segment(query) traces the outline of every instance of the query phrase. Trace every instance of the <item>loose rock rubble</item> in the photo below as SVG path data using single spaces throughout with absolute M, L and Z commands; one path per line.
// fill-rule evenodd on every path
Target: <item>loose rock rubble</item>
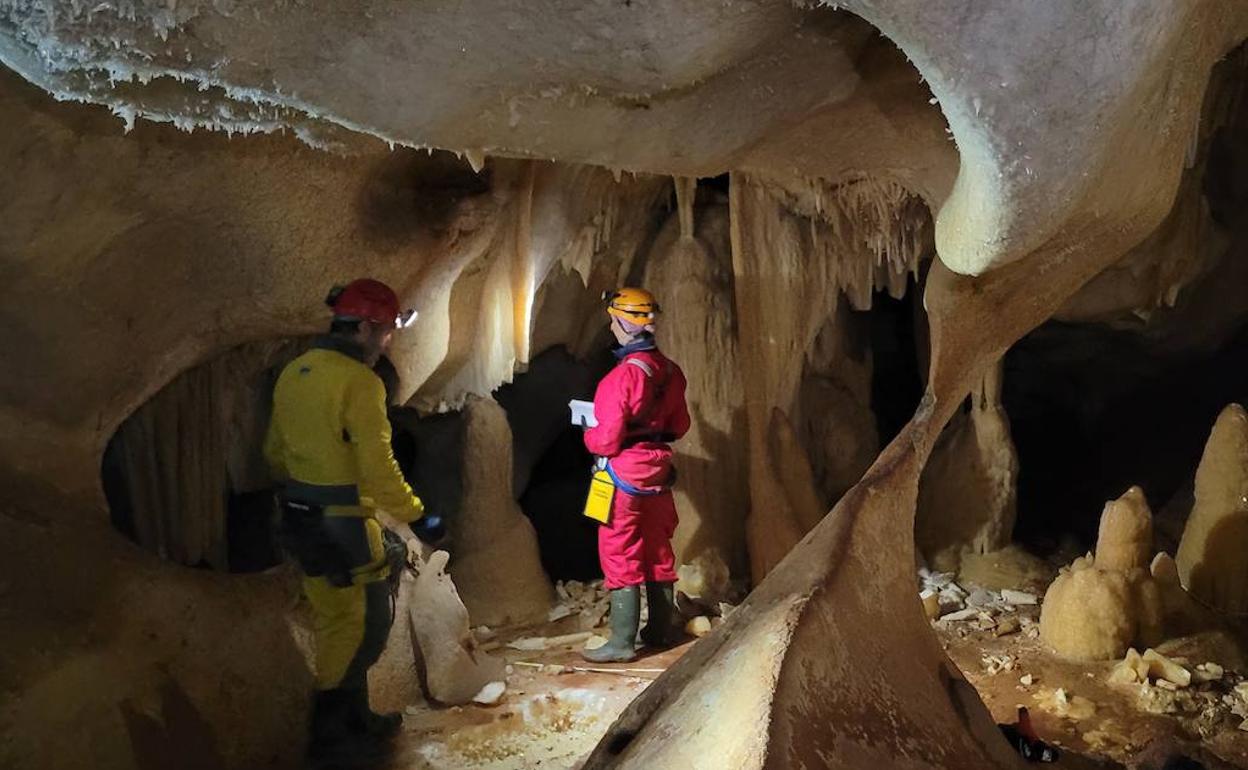
M 1248 731 L 1248 683 L 1239 675 L 1214 662 L 1207 662 L 1188 668 L 1181 659 L 1173 659 L 1149 648 L 1142 654 L 1131 648 L 1124 659 L 1115 665 L 1108 678 L 1111 684 L 1125 688 L 1135 688 L 1135 706 L 1148 713 L 1174 715 L 1193 720 L 1195 729 L 1202 737 L 1210 736 L 1229 720 L 1236 720 L 1238 729 Z
M 979 586 L 958 584 L 953 573 L 935 572 L 924 568 L 919 570 L 920 598 L 928 617 L 945 627 L 955 623 L 967 623 L 967 630 L 991 631 L 997 637 L 1020 632 L 1032 637 L 1038 635 L 1035 618 L 1019 612 L 1020 608 L 1035 608 L 1039 601 L 1033 593 L 1010 589 L 996 591 Z

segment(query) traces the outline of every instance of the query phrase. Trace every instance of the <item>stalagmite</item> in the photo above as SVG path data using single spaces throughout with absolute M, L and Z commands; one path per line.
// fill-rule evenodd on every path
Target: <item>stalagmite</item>
M 541 568 L 536 538 L 532 526 L 516 504 L 511 488 L 511 436 L 504 411 L 492 400 L 470 399 L 465 408 L 467 423 L 462 467 L 463 491 L 460 508 L 451 519 L 455 558 L 451 565 L 451 575 L 474 624 L 494 627 L 510 623 L 522 623 L 544 619 L 554 598 L 553 587 Z
M 1248 521 L 1248 414 L 1240 404 L 1231 404 L 1222 411 L 1213 428 L 1196 473 L 1194 506 L 1185 528 L 1176 557 L 1179 575 L 1186 590 L 1199 601 L 1222 612 L 1238 614 L 1248 613 Z
M 1152 545 L 1152 515 L 1140 487 L 1132 487 L 1122 497 L 1106 504 L 1101 519 L 1096 554 L 1077 559 L 1054 580 L 1045 595 L 1040 618 L 1040 637 L 1059 655 L 1076 660 L 1103 660 L 1120 658 L 1132 644 L 1155 645 L 1162 640 L 1163 607 L 1161 589 L 1147 569 Z
M 644 283 L 654 291 L 663 311 L 657 335 L 661 348 L 681 366 L 688 380 L 686 395 L 692 419 L 691 431 L 674 445 L 678 482 L 673 490 L 680 520 L 673 542 L 679 562 L 690 562 L 709 552 L 737 573 L 744 573 L 743 526 L 748 500 L 745 471 L 748 447 L 743 439 L 744 408 L 732 278 L 728 212 L 720 205 L 703 206 L 693 209 L 694 188 L 677 180 L 682 209 L 664 225 L 648 257 Z M 696 225 L 687 236 L 682 228 Z
M 1149 564 L 1153 548 L 1152 515 L 1140 487 L 1132 487 L 1120 498 L 1107 504 L 1100 520 L 1095 557 L 1099 569 L 1127 571 L 1145 567 Z
M 823 504 L 820 517 L 850 488 L 857 483 L 880 450 L 876 417 L 871 408 L 873 367 L 868 337 L 869 330 L 847 302 L 840 302 L 819 331 L 806 358 L 793 419 L 800 443 L 811 467 L 815 490 Z
M 813 475 L 809 460 L 787 415 L 779 409 L 774 409 L 768 427 L 768 453 L 771 464 L 784 495 L 771 501 L 773 506 L 787 506 L 786 517 L 791 516 L 805 532 L 811 529 L 821 520 L 827 511 L 825 504 L 821 502 L 816 492 Z
M 949 571 L 957 568 L 963 551 L 982 555 L 1009 546 L 1015 522 L 1019 463 L 1001 397 L 1003 363 L 999 361 L 987 369 L 978 388 L 971 394 L 969 410 L 956 415 L 944 432 L 921 478 L 916 539 L 919 548 L 937 569 Z
M 808 528 L 789 511 L 773 503 L 786 498 L 778 469 L 770 461 L 772 408 L 791 414 L 798 400 L 806 359 L 827 319 L 835 317 L 845 294 L 854 307 L 869 308 L 878 258 L 893 271 L 902 263 L 917 264 L 923 239 L 907 236 L 876 241 L 850 212 L 871 211 L 871 221 L 893 235 L 898 229 L 884 223 L 909 223 L 911 219 L 892 208 L 910 199 L 869 184 L 834 187 L 827 198 L 817 194 L 810 209 L 775 180 L 746 174 L 733 174 L 730 190 L 734 274 L 747 427 L 751 445 L 749 472 L 751 508 L 746 523 L 752 577 L 757 582 L 781 560 Z

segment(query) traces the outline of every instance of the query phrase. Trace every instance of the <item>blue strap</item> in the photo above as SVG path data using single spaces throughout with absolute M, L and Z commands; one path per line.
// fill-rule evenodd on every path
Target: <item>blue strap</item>
M 634 496 L 653 496 L 663 493 L 666 489 L 650 490 L 642 490 L 630 484 L 617 475 L 609 462 L 606 462 L 606 470 L 615 486 L 620 490 L 627 494 Z

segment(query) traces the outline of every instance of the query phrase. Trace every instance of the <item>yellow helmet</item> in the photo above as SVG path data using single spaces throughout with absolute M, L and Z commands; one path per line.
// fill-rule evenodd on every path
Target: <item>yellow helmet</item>
M 656 316 L 661 310 L 652 293 L 644 289 L 626 287 L 603 293 L 603 300 L 608 303 L 607 310 L 608 314 L 635 324 L 642 325 L 653 322 Z

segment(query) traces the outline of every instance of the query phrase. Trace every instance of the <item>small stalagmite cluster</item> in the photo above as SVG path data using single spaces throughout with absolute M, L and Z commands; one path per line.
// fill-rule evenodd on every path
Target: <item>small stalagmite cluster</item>
M 1078 660 L 1100 660 L 1121 657 L 1131 645 L 1152 646 L 1160 642 L 1162 633 L 1162 609 L 1159 589 L 1149 570 L 1149 553 L 1152 547 L 1152 514 L 1140 488 L 1132 487 L 1118 499 L 1107 503 L 1102 515 L 1095 552 L 1077 559 L 1054 580 L 1045 595 L 1040 620 L 1041 638 L 1060 655 Z
M 1041 637 L 1057 654 L 1077 660 L 1104 660 L 1122 657 L 1131 647 L 1152 647 L 1170 636 L 1219 627 L 1227 621 L 1248 612 L 1248 497 L 1248 415 L 1239 404 L 1230 404 L 1221 412 L 1208 439 L 1195 476 L 1195 500 L 1175 556 L 1159 551 L 1153 557 L 1153 516 L 1140 487 L 1133 487 L 1121 497 L 1107 504 L 1101 518 L 1095 552 L 1079 558 L 1063 570 L 1046 592 L 1041 617 Z

